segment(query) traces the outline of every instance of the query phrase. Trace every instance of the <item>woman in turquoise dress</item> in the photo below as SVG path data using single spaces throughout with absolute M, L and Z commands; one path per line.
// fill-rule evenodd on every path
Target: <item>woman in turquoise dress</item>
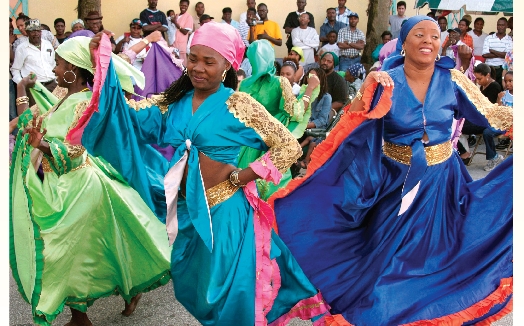
M 370 73 L 356 97 L 332 132 L 312 153 L 312 159 L 304 178 L 292 180 L 287 187 L 276 193 L 269 201 L 274 204 L 279 234 L 314 285 L 318 287 L 331 308 L 330 325 L 472 325 L 479 323 L 486 325 L 510 312 L 512 307 L 513 279 L 512 223 L 513 213 L 512 156 L 505 160 L 483 179 L 473 181 L 458 154 L 453 151 L 451 141 L 453 119 L 465 117 L 482 126 L 508 131 L 512 125 L 513 111 L 509 108 L 490 103 L 464 74 L 454 68 L 452 59 L 437 56 L 440 40 L 440 30 L 435 21 L 427 16 L 414 16 L 402 26 L 396 52 L 385 61 L 383 71 Z
M 10 172 L 10 265 L 19 290 L 24 300 L 31 304 L 34 323 L 49 326 L 66 305 L 71 308 L 72 318 L 68 325 L 92 325 L 86 313 L 96 299 L 116 294 L 122 296 L 126 302 L 126 309 L 121 313 L 127 316 L 133 312 L 141 293 L 149 291 L 167 283 L 170 278 L 170 261 L 168 241 L 164 226 L 140 197 L 103 158 L 90 156 L 83 146 L 70 144 L 64 137 L 76 124 L 75 115 L 90 105 L 93 94 L 87 87 L 87 82 L 93 79 L 89 50 L 82 51 L 82 45 L 88 46 L 91 38 L 79 37 L 65 41 L 56 51 L 56 66 L 54 70 L 59 86 L 67 89 L 67 94 L 60 100 L 28 76 L 18 86 L 18 109 L 23 112 L 19 118 L 19 129 L 14 150 Z M 143 81 L 140 73 L 117 57 L 118 71 L 127 89 L 132 90 L 131 75 L 139 84 Z M 38 106 L 36 111 L 27 110 L 26 87 L 30 87 Z M 44 181 L 40 180 L 36 173 L 41 161 L 44 172 Z
M 302 85 L 299 95 L 295 97 L 288 79 L 281 76 L 275 76 L 275 53 L 271 44 L 266 40 L 258 40 L 249 45 L 247 55 L 252 67 L 252 75 L 240 84 L 239 90 L 248 94 L 264 106 L 269 113 L 290 130 L 296 139 L 302 137 L 311 116 L 311 105 L 316 99 L 319 93 L 319 86 L 320 82 L 316 76 L 311 78 L 308 85 Z M 289 168 L 284 174 L 280 182 L 276 184 L 270 183 L 263 180 L 256 180 L 261 199 L 266 200 L 277 190 L 286 185 L 292 178 Z M 240 152 L 239 167 L 244 168 L 263 155 L 264 151 L 248 147 L 243 147 Z
M 86 110 L 79 119 L 77 128 L 72 129 L 67 138 L 74 143 L 81 142 L 90 151 L 107 159 L 140 194 L 160 218 L 165 218 L 169 238 L 172 245 L 171 270 L 176 298 L 202 325 L 285 325 L 291 318 L 316 319 L 320 323 L 327 308 L 320 294 L 304 275 L 301 269 L 277 235 L 270 230 L 275 216 L 269 206 L 258 197 L 254 180 L 258 178 L 278 182 L 282 174 L 301 154 L 300 146 L 288 130 L 247 94 L 235 91 L 237 80 L 235 71 L 242 60 L 244 47 L 238 32 L 229 25 L 211 22 L 202 26 L 194 35 L 186 72 L 159 97 L 130 104 L 123 96 L 110 58 L 102 55 L 102 48 L 109 40 L 105 34 L 97 35 L 92 42 L 93 47 L 100 45 L 100 54 L 95 56 L 98 73 L 103 77 L 97 110 Z M 162 157 L 168 169 L 162 164 L 151 164 L 148 144 L 171 145 L 177 150 L 170 162 Z M 237 160 L 241 145 L 267 151 L 265 155 L 245 169 L 237 169 Z

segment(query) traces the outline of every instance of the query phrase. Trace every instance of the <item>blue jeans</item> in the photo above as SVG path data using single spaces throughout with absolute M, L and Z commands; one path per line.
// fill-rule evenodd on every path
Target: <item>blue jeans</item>
M 361 61 L 361 57 L 359 56 L 354 58 L 344 57 L 341 56 L 339 59 L 339 70 L 337 71 L 346 71 L 348 67 L 354 64 L 360 63 Z
M 485 128 L 483 131 L 483 137 L 486 147 L 486 159 L 489 160 L 493 159 L 497 155 L 494 140 L 495 137 L 504 133 L 497 131 L 496 130 L 492 128 Z

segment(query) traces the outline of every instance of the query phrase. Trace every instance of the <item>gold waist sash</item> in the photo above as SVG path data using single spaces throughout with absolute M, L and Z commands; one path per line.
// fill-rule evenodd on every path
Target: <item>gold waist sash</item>
M 206 195 L 209 207 L 210 208 L 223 202 L 232 197 L 239 188 L 233 185 L 228 179 L 222 182 L 207 190 L 206 191 Z
M 447 160 L 452 154 L 452 145 L 450 141 L 436 145 L 428 146 L 424 148 L 426 155 L 427 165 L 429 166 L 438 164 L 443 162 Z M 412 156 L 412 150 L 410 146 L 398 145 L 388 142 L 384 142 L 383 149 L 383 153 L 388 157 L 398 162 L 403 164 L 410 165 L 410 161 Z

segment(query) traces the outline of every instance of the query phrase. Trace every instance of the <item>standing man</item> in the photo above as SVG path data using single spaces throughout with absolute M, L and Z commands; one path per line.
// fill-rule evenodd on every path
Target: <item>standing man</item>
M 224 7 L 222 11 L 223 15 L 222 16 L 222 23 L 226 23 L 229 24 L 240 32 L 239 27 L 239 23 L 236 21 L 232 19 L 232 9 L 229 7 Z
M 357 13 L 351 12 L 349 16 L 349 26 L 341 29 L 338 35 L 337 44 L 340 49 L 340 62 L 339 71 L 346 71 L 349 66 L 360 62 L 360 51 L 364 49 L 366 42 L 364 33 L 356 27 L 359 21 L 359 17 Z
M 347 27 L 347 25 L 341 22 L 336 20 L 336 9 L 334 8 L 328 8 L 326 12 L 327 15 L 326 20 L 320 28 L 320 36 L 319 38 L 322 43 L 322 46 L 328 44 L 328 36 L 327 36 L 329 32 L 334 31 L 338 34 L 339 30 L 345 27 Z
M 172 19 L 172 21 L 177 29 L 174 46 L 179 50 L 180 56 L 184 63 L 185 67 L 187 63 L 187 54 L 188 38 L 192 31 L 194 25 L 193 18 L 187 11 L 189 6 L 189 0 L 180 0 L 179 4 L 180 14 L 176 14 Z
M 325 52 L 321 57 L 320 63 L 320 67 L 326 74 L 328 92 L 332 98 L 331 108 L 338 112 L 339 109 L 342 108 L 347 99 L 348 95 L 348 90 L 344 78 L 334 71 L 334 67 L 339 64 L 338 59 L 335 53 L 329 52 Z
M 447 37 L 449 33 L 448 32 L 448 22 L 446 17 L 444 16 L 440 16 L 438 19 L 438 24 L 440 28 L 440 38 L 441 42 L 439 46 L 439 52 L 437 53 L 441 53 L 442 51 L 442 43 Z
M 481 17 L 477 17 L 474 22 L 474 26 L 473 30 L 469 31 L 468 34 L 472 37 L 473 41 L 473 54 L 476 60 L 480 61 L 483 63 L 485 62 L 485 58 L 482 56 L 483 48 L 484 43 L 485 39 L 488 35 L 487 33 L 483 32 L 484 23 L 484 19 Z
M 168 24 L 166 15 L 161 10 L 157 10 L 157 6 L 158 0 L 148 0 L 148 8 L 144 9 L 140 14 L 139 18 L 142 23 L 142 28 L 144 37 L 148 35 L 157 30 L 161 32 L 164 39 L 166 39 L 165 33 L 168 29 Z
M 65 20 L 62 18 L 56 18 L 54 22 L 54 28 L 56 32 L 56 33 L 55 37 L 60 44 L 62 44 L 65 40 L 67 37 L 65 34 Z
M 256 11 L 256 1 L 254 0 L 247 0 L 246 4 L 248 9 L 251 8 L 255 8 L 255 13 Z M 248 13 L 247 11 L 240 14 L 239 23 L 245 22 L 247 18 Z M 260 20 L 260 18 L 258 15 L 258 13 L 256 13 L 256 20 Z
M 282 46 L 282 37 L 279 25 L 275 22 L 267 19 L 268 9 L 266 4 L 262 3 L 257 6 L 257 11 L 260 18 L 263 24 L 250 24 L 250 28 L 248 38 L 250 43 L 251 43 L 257 40 L 265 39 L 269 41 L 273 46 L 277 45 L 278 46 Z
M 25 22 L 25 29 L 28 35 L 28 42 L 23 42 L 17 47 L 13 63 L 11 67 L 12 80 L 17 84 L 25 77 L 32 73 L 36 74 L 36 79 L 52 93 L 57 84 L 55 80 L 57 78 L 53 72 L 55 65 L 55 52 L 51 43 L 41 38 L 41 32 L 42 28 L 38 19 L 31 19 Z M 73 82 L 76 77 L 72 74 L 65 73 L 64 78 L 68 78 L 68 82 Z M 35 102 L 29 91 L 27 95 L 29 98 L 29 106 L 32 106 Z
M 193 32 L 194 32 L 199 29 L 202 24 L 198 23 L 200 22 L 200 17 L 204 14 L 205 10 L 205 7 L 203 2 L 200 1 L 196 3 L 195 7 L 196 17 L 193 18 L 194 23 Z
M 349 15 L 353 12 L 345 6 L 347 1 L 345 0 L 338 0 L 338 6 L 336 9 L 336 20 L 342 22 L 346 27 L 349 26 Z M 327 17 L 325 21 L 326 23 L 327 21 Z
M 246 17 L 245 19 L 240 21 L 239 24 L 239 32 L 243 42 L 247 49 L 250 43 L 248 38 L 250 27 L 249 23 L 250 25 L 254 20 L 255 22 L 259 20 L 258 15 L 256 10 L 253 6 L 252 8 L 248 8 Z
M 399 1 L 397 4 L 397 15 L 391 15 L 389 18 L 389 24 L 391 27 L 391 32 L 393 36 L 393 38 L 398 38 L 400 33 L 402 22 L 408 18 L 405 14 L 406 6 L 406 2 L 404 1 Z
M 492 35 L 488 35 L 485 39 L 483 47 L 483 56 L 486 60 L 485 63 L 490 66 L 494 67 L 496 71 L 496 76 L 495 80 L 502 86 L 502 74 L 504 59 L 508 51 L 513 49 L 513 41 L 511 37 L 506 34 L 507 24 L 507 20 L 505 17 L 501 17 L 497 22 L 497 33 Z
M 299 20 L 299 16 L 304 13 L 307 13 L 309 17 L 309 22 L 308 26 L 314 28 L 315 28 L 314 18 L 311 13 L 306 12 L 305 7 L 307 4 L 306 0 L 297 0 L 296 4 L 297 6 L 297 11 L 289 13 L 285 21 L 284 25 L 285 33 L 287 34 L 287 38 L 286 45 L 289 52 L 293 46 L 293 42 L 291 36 L 292 30 L 300 26 Z
M 291 35 L 293 47 L 299 47 L 303 50 L 305 62 L 304 65 L 315 63 L 315 52 L 318 48 L 319 44 L 319 36 L 314 28 L 308 27 L 309 21 L 309 17 L 308 13 L 302 13 L 299 18 L 299 27 L 292 30 Z

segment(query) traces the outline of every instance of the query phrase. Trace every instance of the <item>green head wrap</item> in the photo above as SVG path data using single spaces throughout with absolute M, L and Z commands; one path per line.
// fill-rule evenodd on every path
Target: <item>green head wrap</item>
M 87 70 L 93 74 L 93 70 L 89 45 L 91 38 L 83 36 L 78 36 L 65 41 L 56 49 L 56 53 L 66 61 L 74 65 Z M 112 59 L 118 78 L 123 89 L 131 93 L 134 93 L 133 80 L 139 88 L 143 89 L 145 85 L 145 78 L 143 73 L 112 52 Z
M 339 57 L 333 52 L 326 52 L 322 54 L 321 59 L 327 54 L 331 54 L 333 57 L 334 61 L 334 65 L 335 67 L 338 66 L 339 62 Z

